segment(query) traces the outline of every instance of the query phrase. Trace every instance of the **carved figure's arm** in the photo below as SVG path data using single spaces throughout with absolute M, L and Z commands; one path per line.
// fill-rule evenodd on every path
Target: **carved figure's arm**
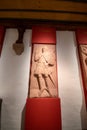
M 56 59 L 55 58 L 55 53 L 54 52 L 50 55 L 52 55 L 50 58 L 50 60 L 48 64 L 50 66 L 54 66 L 55 64 Z
M 34 55 L 34 60 L 35 62 L 39 61 L 39 60 L 41 57 L 39 53 L 38 55 L 36 51 Z
M 87 48 L 86 47 L 82 47 L 81 49 L 82 53 L 86 55 L 87 57 Z

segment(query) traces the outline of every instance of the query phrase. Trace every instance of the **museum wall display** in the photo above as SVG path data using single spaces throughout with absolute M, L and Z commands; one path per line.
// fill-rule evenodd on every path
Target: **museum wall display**
M 23 112 L 24 108 L 25 105 L 30 105 L 30 101 L 34 99 L 33 98 L 27 99 L 29 97 L 29 82 L 30 76 L 31 60 L 31 56 L 32 52 L 31 45 L 32 30 L 28 29 L 26 29 L 23 37 L 24 45 L 24 52 L 19 56 L 15 53 L 12 47 L 15 42 L 17 41 L 18 37 L 18 31 L 16 27 L 16 29 L 10 28 L 11 29 L 6 29 L 6 31 L 3 44 L 2 54 L 0 58 L 0 96 L 3 100 L 2 104 L 1 119 L 1 130 L 18 130 L 22 129 L 23 130 L 21 127 L 22 123 Z M 58 83 L 58 96 L 60 97 L 61 101 L 61 112 L 62 130 L 77 130 L 87 129 L 87 112 L 85 106 L 85 100 L 83 100 L 82 87 L 80 75 L 79 76 L 80 69 L 78 66 L 77 48 L 75 33 L 74 31 L 56 31 L 56 47 L 57 59 L 58 77 L 57 75 Z M 38 99 L 38 106 L 40 105 L 39 102 L 40 102 L 39 98 L 34 98 L 35 99 L 33 103 L 30 107 L 31 112 L 32 111 L 31 115 L 33 114 L 35 118 L 39 114 L 40 119 L 41 119 L 40 114 L 42 111 L 44 109 L 44 111 L 48 112 L 46 105 L 44 108 L 44 105 L 44 101 L 42 96 L 43 104 L 39 109 L 37 109 L 37 114 L 34 109 L 36 105 Z M 55 97 L 50 97 L 48 101 L 50 100 L 51 102 L 49 102 L 52 108 L 53 104 L 57 101 L 57 97 L 52 103 L 52 100 Z M 60 111 L 60 104 L 59 102 L 58 107 L 55 106 L 56 110 Z M 44 118 L 47 115 L 48 118 L 48 113 L 44 113 L 43 114 Z M 24 104 L 26 103 L 26 99 L 27 100 L 29 104 Z M 51 112 L 52 114 L 54 111 L 53 112 L 54 106 Z M 33 109 L 31 109 L 33 104 L 34 105 Z M 38 119 L 36 118 L 35 119 L 36 120 Z M 30 122 L 31 124 L 31 119 Z
M 1 119 L 1 130 L 29 130 L 38 128 L 38 130 L 86 130 L 87 128 L 87 75 L 86 71 L 87 59 L 86 60 L 87 52 L 87 43 L 82 41 L 87 41 L 87 36 L 82 29 L 87 29 L 87 4 L 86 0 L 50 0 L 34 0 L 30 1 L 26 0 L 17 0 L 13 1 L 1 0 L 0 3 L 0 66 L 0 98 L 4 101 L 2 102 Z M 49 29 L 45 28 L 50 28 L 54 30 L 52 34 L 49 39 Z M 77 35 L 80 28 L 81 30 L 79 39 Z M 85 35 L 86 37 L 82 39 L 82 35 Z M 40 27 L 44 26 L 45 30 Z M 36 24 L 39 28 L 35 27 Z M 5 27 L 6 31 L 4 30 L 3 27 Z M 80 42 L 82 44 L 76 44 Z M 76 35 L 74 34 L 76 30 Z M 78 62 L 80 58 L 80 63 Z

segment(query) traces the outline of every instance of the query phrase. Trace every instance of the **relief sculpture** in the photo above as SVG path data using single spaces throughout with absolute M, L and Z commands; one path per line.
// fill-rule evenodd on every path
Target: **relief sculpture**
M 55 49 L 55 45 L 47 45 L 49 46 L 43 45 L 34 45 L 32 60 L 31 74 L 30 81 L 30 97 L 56 97 L 57 95 L 57 82 L 56 67 L 56 62 Z
M 87 90 L 87 45 L 80 45 L 80 54 L 82 63 L 82 67 L 83 71 L 85 84 Z

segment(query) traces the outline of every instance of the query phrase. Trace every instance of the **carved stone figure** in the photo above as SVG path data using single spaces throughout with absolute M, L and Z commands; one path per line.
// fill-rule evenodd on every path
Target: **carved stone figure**
M 37 46 L 35 47 L 34 48 L 32 60 L 32 68 L 31 72 L 30 89 L 30 97 L 32 97 L 32 95 L 36 97 L 53 97 L 57 96 L 57 87 L 56 72 L 56 63 L 55 59 L 56 61 L 55 52 L 55 47 L 54 45 L 52 50 L 52 44 L 50 47 L 48 44 L 48 47 L 43 45 L 42 46 L 40 45 L 39 44 L 37 48 Z M 36 84 L 32 83 L 33 81 L 37 83 Z
M 54 58 L 54 54 L 50 55 L 50 53 L 53 53 L 48 51 L 47 52 L 47 48 L 42 48 L 41 51 L 42 52 L 38 54 L 38 52 L 35 52 L 34 56 L 34 60 L 36 63 L 37 64 L 34 72 L 34 75 L 37 79 L 39 88 L 41 91 L 40 92 L 40 96 L 44 91 L 48 91 L 46 92 L 51 96 L 52 96 L 49 90 L 48 85 L 49 85 L 48 83 L 48 79 L 49 77 L 51 81 L 54 85 L 55 86 L 54 82 L 51 76 L 52 74 L 52 70 L 50 69 L 53 65 L 54 67 L 54 62 L 51 62 L 55 60 Z M 42 79 L 43 79 L 45 83 L 45 87 L 43 87 L 41 83 L 42 83 Z M 51 58 L 49 57 L 52 56 Z

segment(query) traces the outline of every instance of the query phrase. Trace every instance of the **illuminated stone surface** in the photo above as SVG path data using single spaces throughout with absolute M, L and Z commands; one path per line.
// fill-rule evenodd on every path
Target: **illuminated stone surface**
M 82 67 L 84 75 L 84 79 L 86 88 L 87 90 L 87 45 L 80 45 L 80 54 L 82 63 Z
M 33 45 L 32 58 L 31 72 L 30 81 L 30 97 L 57 97 L 57 77 L 56 62 L 56 57 L 55 53 L 56 55 L 55 45 L 47 45 L 39 44 L 35 44 Z

